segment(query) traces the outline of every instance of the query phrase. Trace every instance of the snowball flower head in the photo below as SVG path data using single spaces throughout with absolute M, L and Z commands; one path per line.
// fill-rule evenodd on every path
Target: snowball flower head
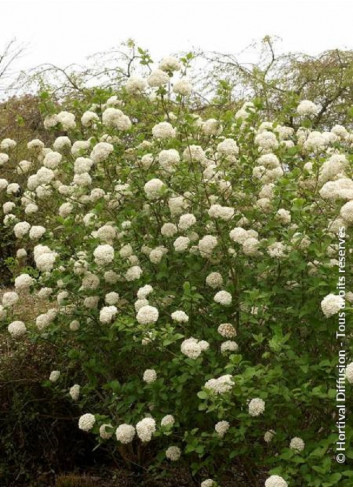
M 157 88 L 167 84 L 168 83 L 170 79 L 167 73 L 166 73 L 160 69 L 157 69 L 152 72 L 147 79 L 147 82 L 150 87 L 157 87 Z
M 347 381 L 351 384 L 353 384 L 353 361 L 346 366 L 346 377 Z
M 288 487 L 288 485 L 286 481 L 281 477 L 277 475 L 271 475 L 265 482 L 265 487 Z
M 215 481 L 211 479 L 207 479 L 202 482 L 201 483 L 201 487 L 215 487 L 216 485 Z
M 301 116 L 310 116 L 315 115 L 319 112 L 319 108 L 316 104 L 311 101 L 307 100 L 302 100 L 299 104 L 297 108 L 297 113 Z
M 299 452 L 303 451 L 305 447 L 305 443 L 304 442 L 301 438 L 297 437 L 295 437 L 291 439 L 290 443 L 290 447 L 291 449 L 296 451 Z
M 228 430 L 230 426 L 229 422 L 225 421 L 219 421 L 215 426 L 215 430 L 218 435 L 222 438 Z
M 79 429 L 80 429 L 87 432 L 91 430 L 93 427 L 96 421 L 94 414 L 86 413 L 79 418 L 79 424 L 78 422 Z
M 177 310 L 171 314 L 171 318 L 178 323 L 184 323 L 189 321 L 189 317 L 185 312 L 181 310 Z
M 343 219 L 348 223 L 351 224 L 353 224 L 353 200 L 352 200 L 343 205 L 343 206 L 340 211 L 340 214 Z
M 144 185 L 144 190 L 148 199 L 153 200 L 158 199 L 161 195 L 162 190 L 165 188 L 165 184 L 159 179 L 155 178 L 150 180 Z
M 181 345 L 181 352 L 186 356 L 189 358 L 194 359 L 198 358 L 202 352 L 201 346 L 200 345 L 198 341 L 194 338 L 190 338 L 185 340 L 184 340 Z
M 251 400 L 248 407 L 249 414 L 254 417 L 258 416 L 264 412 L 265 410 L 265 402 L 260 398 L 255 398 Z
M 49 380 L 54 383 L 59 379 L 60 375 L 60 371 L 55 370 L 50 373 Z
M 178 461 L 181 455 L 181 449 L 176 446 L 170 446 L 166 451 L 166 458 L 172 461 Z
M 157 378 L 157 374 L 155 370 L 153 369 L 146 369 L 143 375 L 143 380 L 148 384 L 155 382 Z
M 127 424 L 120 424 L 116 430 L 116 436 L 117 440 L 123 444 L 130 444 L 135 436 L 136 431 L 134 427 L 134 426 Z
M 97 265 L 106 265 L 110 263 L 114 260 L 114 249 L 111 245 L 105 244 L 103 245 L 98 245 L 93 254 L 94 256 L 94 260 Z
M 142 307 L 141 307 L 138 312 L 136 318 L 139 324 L 152 324 L 156 322 L 157 322 L 159 315 L 158 309 L 152 306 L 147 305 Z
M 173 90 L 176 94 L 184 96 L 188 96 L 191 94 L 192 90 L 192 85 L 190 81 L 186 78 L 184 77 L 174 83 Z
M 99 433 L 101 438 L 104 439 L 110 439 L 113 433 L 112 430 L 112 425 L 110 424 L 102 424 L 99 429 Z
M 174 138 L 176 135 L 176 131 L 170 123 L 166 122 L 161 122 L 153 127 L 152 130 L 152 134 L 154 138 L 159 139 L 167 139 Z
M 179 71 L 181 67 L 181 65 L 178 59 L 174 57 L 170 56 L 169 56 L 162 59 L 159 65 L 159 69 L 163 71 L 173 72 L 174 71 Z
M 2 300 L 2 304 L 6 309 L 6 307 L 10 307 L 17 303 L 19 299 L 19 297 L 17 293 L 13 291 L 9 291 L 11 292 L 5 292 L 3 295 Z
M 220 304 L 225 306 L 229 306 L 232 302 L 232 297 L 230 293 L 226 291 L 222 290 L 222 291 L 217 292 L 214 297 L 214 301 Z
M 163 417 L 161 421 L 161 426 L 164 427 L 171 427 L 173 426 L 175 422 L 175 418 L 171 415 L 167 415 Z
M 69 394 L 71 398 L 75 401 L 77 401 L 79 399 L 80 391 L 80 385 L 78 384 L 74 384 L 69 390 Z
M 332 294 L 328 294 L 321 302 L 321 308 L 325 316 L 328 318 L 336 314 L 344 307 L 345 303 L 344 299 L 340 296 Z
M 26 333 L 27 329 L 25 325 L 22 321 L 15 321 L 11 323 L 10 323 L 8 327 L 8 331 L 12 337 L 16 339 L 22 336 Z
M 145 442 L 149 442 L 152 438 L 153 434 L 156 430 L 156 423 L 154 419 L 150 417 L 147 417 L 138 422 L 136 426 L 136 430 L 137 434 L 141 441 Z

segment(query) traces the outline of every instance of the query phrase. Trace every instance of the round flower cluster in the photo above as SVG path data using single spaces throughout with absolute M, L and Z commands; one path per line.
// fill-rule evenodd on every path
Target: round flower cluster
M 138 436 L 142 442 L 147 442 L 151 441 L 153 435 L 156 430 L 156 423 L 154 419 L 150 417 L 147 417 L 138 422 L 136 426 L 136 431 Z
M 83 415 L 79 418 L 79 424 L 78 422 L 79 429 L 80 429 L 87 432 L 91 430 L 93 427 L 96 421 L 95 415 L 88 413 Z
M 260 398 L 254 398 L 249 402 L 248 409 L 250 416 L 256 417 L 263 413 L 265 410 L 265 402 Z

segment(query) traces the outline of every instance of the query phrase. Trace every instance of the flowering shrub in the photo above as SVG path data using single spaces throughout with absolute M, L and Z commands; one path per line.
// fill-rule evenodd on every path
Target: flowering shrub
M 253 484 L 268 486 L 307 485 L 316 486 L 349 485 L 353 472 L 335 461 L 336 426 L 335 411 L 337 352 L 334 345 L 338 319 L 344 312 L 348 325 L 353 297 L 351 268 L 347 267 L 345 299 L 337 289 L 339 235 L 348 239 L 353 219 L 353 133 L 339 125 L 326 132 L 310 131 L 310 119 L 320 108 L 305 100 L 291 115 L 303 124 L 298 131 L 259 118 L 259 102 L 247 103 L 238 113 L 209 108 L 206 117 L 198 115 L 193 105 L 191 81 L 187 80 L 183 61 L 168 57 L 146 79 L 130 78 L 117 96 L 108 97 L 102 90 L 94 99 L 77 101 L 75 112 L 48 113 L 44 123 L 48 131 L 62 131 L 49 149 L 38 139 L 28 142 L 28 159 L 17 163 L 10 159 L 16 141 L 4 140 L 0 143 L 2 167 L 14 163 L 17 172 L 26 174 L 26 185 L 0 179 L 5 226 L 15 234 L 17 246 L 15 290 L 2 300 L 1 319 L 16 342 L 28 334 L 36 342 L 51 342 L 61 353 L 48 377 L 47 385 L 63 391 L 83 412 L 77 426 L 119 452 L 124 461 L 177 464 L 184 460 L 205 488 L 219 483 L 231 463 Z M 48 311 L 28 325 L 11 311 L 23 289 L 48 300 Z M 347 399 L 352 397 L 352 362 L 347 368 Z M 352 439 L 352 425 L 346 424 L 347 441 Z M 347 459 L 353 459 L 353 450 L 346 450 Z M 352 346 L 347 345 L 351 363 Z M 352 250 L 347 247 L 347 262 Z

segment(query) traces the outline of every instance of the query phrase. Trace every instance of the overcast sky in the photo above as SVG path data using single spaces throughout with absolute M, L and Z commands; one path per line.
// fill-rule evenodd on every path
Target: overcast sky
M 106 50 L 129 38 L 135 39 L 141 46 L 149 49 L 155 60 L 174 52 L 199 47 L 208 50 L 238 53 L 252 41 L 260 39 L 267 34 L 280 36 L 283 40 L 281 50 L 302 51 L 314 54 L 329 48 L 353 48 L 353 0 L 249 0 L 243 1 L 209 0 L 114 0 L 69 0 L 0 0 L 0 47 L 13 38 L 27 45 L 24 56 L 17 62 L 17 69 L 25 69 L 42 63 L 49 62 L 62 66 L 75 62 L 82 62 L 86 56 L 102 50 Z

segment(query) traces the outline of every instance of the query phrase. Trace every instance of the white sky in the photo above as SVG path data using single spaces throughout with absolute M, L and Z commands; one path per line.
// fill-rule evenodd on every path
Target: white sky
M 281 36 L 283 50 L 302 51 L 312 54 L 331 48 L 353 48 L 352 22 L 353 0 L 239 0 L 178 0 L 94 0 L 60 0 L 0 0 L 0 48 L 12 38 L 27 44 L 26 52 L 16 65 L 16 69 L 24 69 L 48 62 L 63 66 L 76 62 L 82 62 L 86 56 L 116 46 L 122 41 L 133 38 L 143 47 L 149 49 L 155 60 L 176 51 L 199 47 L 208 50 L 238 53 L 252 41 L 261 39 L 266 34 Z

